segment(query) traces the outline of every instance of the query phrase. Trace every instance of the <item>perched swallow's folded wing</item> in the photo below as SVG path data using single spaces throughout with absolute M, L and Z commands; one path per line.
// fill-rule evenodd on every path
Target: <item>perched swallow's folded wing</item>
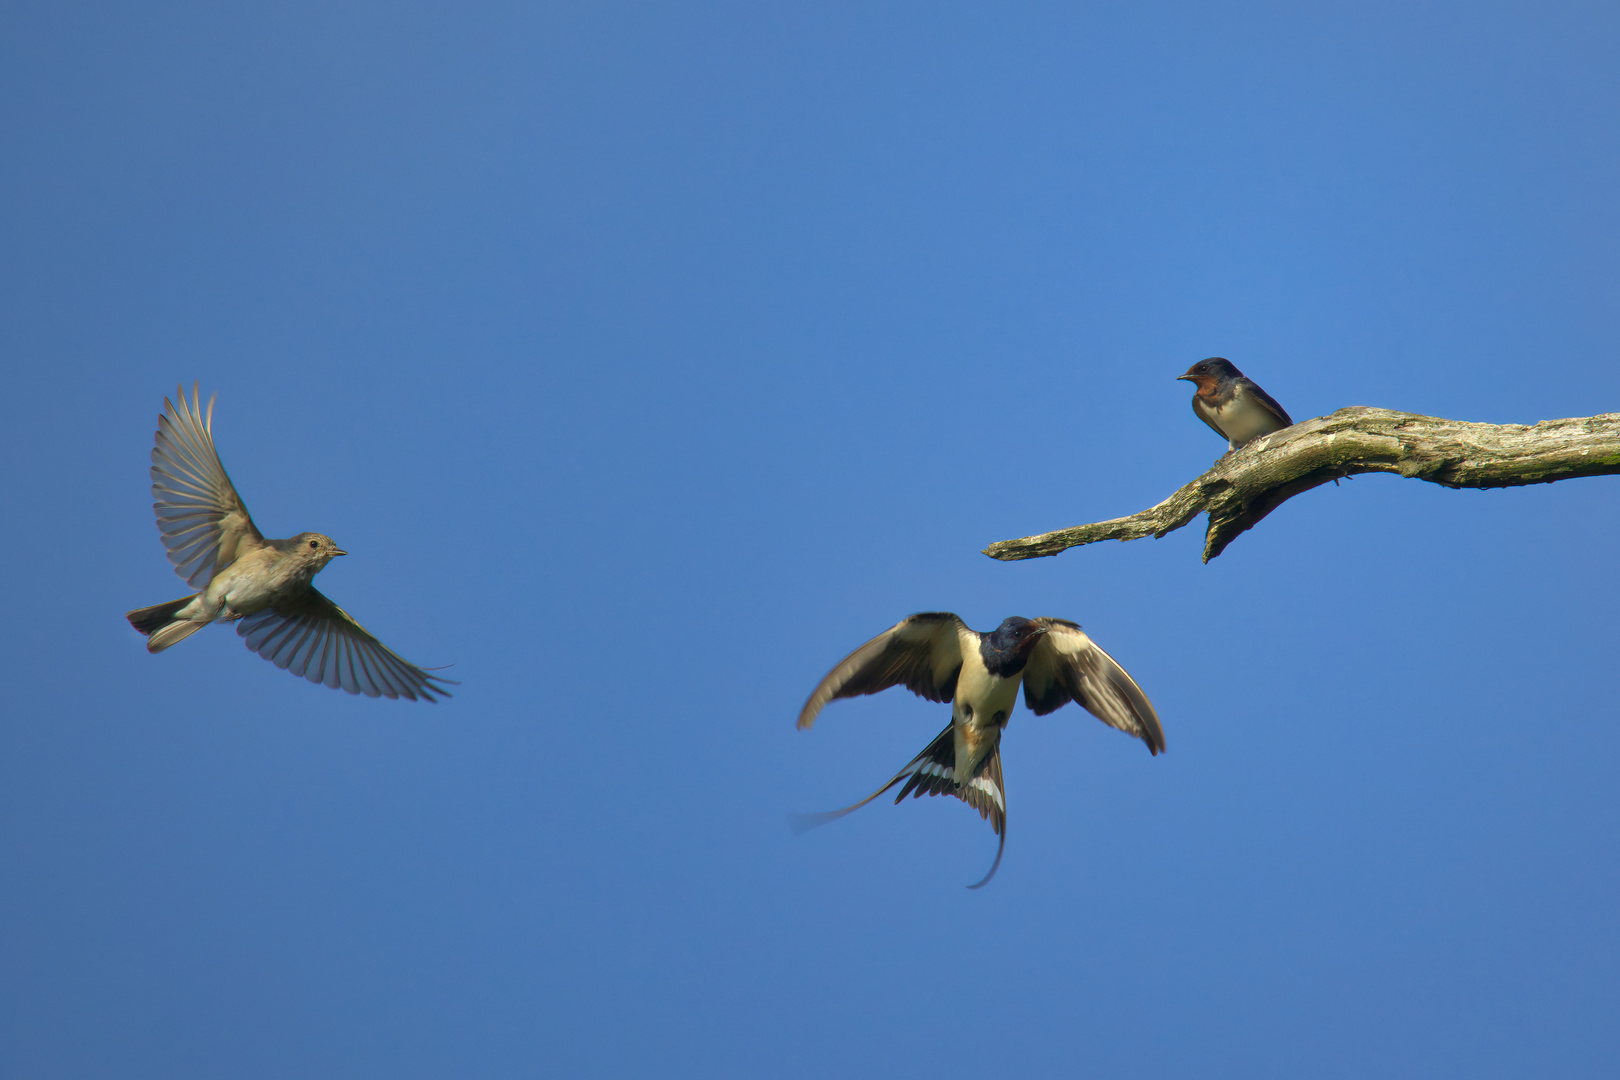
M 951 702 L 962 663 L 960 633 L 966 629 L 961 620 L 953 613 L 924 613 L 912 615 L 851 653 L 826 676 L 809 697 L 796 724 L 801 729 L 811 726 L 820 710 L 831 700 L 876 693 L 898 684 L 933 702 Z
M 1262 388 L 1251 380 L 1245 379 L 1247 396 L 1257 405 L 1274 415 L 1283 427 L 1293 426 L 1293 422 L 1284 408 Z
M 1143 740 L 1154 755 L 1165 748 L 1164 734 L 1154 708 L 1131 676 L 1108 654 L 1098 646 L 1074 623 L 1052 617 L 1032 620 L 1048 628 L 1035 647 L 1023 674 L 1026 705 L 1037 715 L 1049 714 L 1072 700 L 1109 725 Z
M 250 647 L 277 666 L 315 682 L 356 694 L 433 702 L 436 696 L 451 696 L 440 684 L 453 683 L 403 660 L 316 589 L 310 588 L 302 595 L 247 616 L 238 623 L 238 632 Z
M 179 574 L 195 589 L 204 589 L 214 575 L 248 552 L 261 548 L 265 543 L 225 472 L 211 438 L 212 398 L 206 420 L 202 414 L 196 384 L 190 404 L 180 387 L 177 406 L 165 398 L 152 456 L 154 508 L 164 545 Z
M 898 805 L 908 794 L 915 798 L 925 795 L 950 795 L 962 800 L 988 820 L 1000 839 L 995 860 L 985 876 L 969 888 L 976 889 L 987 883 L 998 869 L 1005 846 L 1005 800 L 998 737 L 997 744 L 980 763 L 973 777 L 964 785 L 958 786 L 955 771 L 955 739 L 953 723 L 881 788 L 857 803 L 837 811 L 795 816 L 791 819 L 795 830 L 801 832 L 832 821 L 866 805 L 904 780 L 904 785 L 894 799 Z

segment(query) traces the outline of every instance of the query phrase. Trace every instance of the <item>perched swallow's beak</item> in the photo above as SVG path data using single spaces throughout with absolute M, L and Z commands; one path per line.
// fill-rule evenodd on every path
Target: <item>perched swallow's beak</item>
M 1187 380 L 1190 381 L 1195 381 L 1195 377 L 1190 374 L 1183 374 L 1183 375 L 1175 377 L 1175 381 Z

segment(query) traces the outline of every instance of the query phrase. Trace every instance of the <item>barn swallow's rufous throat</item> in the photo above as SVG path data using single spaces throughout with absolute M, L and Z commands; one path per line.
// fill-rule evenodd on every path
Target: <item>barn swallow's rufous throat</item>
M 1196 363 L 1176 379 L 1192 381 L 1198 386 L 1191 404 L 1199 418 L 1229 441 L 1229 450 L 1235 450 L 1262 436 L 1290 426 L 1294 423 L 1282 406 L 1226 359 L 1214 357 Z
M 1073 622 L 1054 618 L 1008 618 L 991 634 L 971 631 L 955 613 L 922 613 L 907 618 L 851 653 L 823 679 L 802 708 L 797 727 L 808 729 L 824 706 L 834 699 L 873 694 L 900 684 L 929 701 L 952 703 L 952 722 L 880 790 L 844 810 L 795 818 L 796 827 L 809 828 L 852 812 L 904 781 L 895 803 L 910 795 L 952 795 L 978 810 L 1001 838 L 994 865 L 974 889 L 988 882 L 998 868 L 1005 841 L 1005 802 L 999 744 L 1022 682 L 1026 706 L 1037 715 L 1046 715 L 1073 700 L 1107 724 L 1142 740 L 1154 755 L 1166 747 L 1157 712 L 1135 681 Z

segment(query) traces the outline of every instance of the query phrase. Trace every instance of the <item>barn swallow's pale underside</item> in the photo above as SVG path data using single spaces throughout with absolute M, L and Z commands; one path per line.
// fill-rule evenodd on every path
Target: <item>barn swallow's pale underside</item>
M 1045 715 L 1073 700 L 1107 724 L 1142 740 L 1154 755 L 1166 747 L 1157 712 L 1135 681 L 1073 622 L 1054 618 L 1007 618 L 996 631 L 981 635 L 949 612 L 912 615 L 854 651 L 821 681 L 800 712 L 798 728 L 810 728 L 822 708 L 833 699 L 873 694 L 899 684 L 930 701 L 952 704 L 952 723 L 878 791 L 844 810 L 795 818 L 796 828 L 812 827 L 845 815 L 903 782 L 896 804 L 908 796 L 951 794 L 980 812 L 1000 838 L 994 864 L 973 889 L 986 884 L 998 869 L 1005 843 L 1006 806 L 999 743 L 1022 685 L 1026 705 L 1037 715 Z

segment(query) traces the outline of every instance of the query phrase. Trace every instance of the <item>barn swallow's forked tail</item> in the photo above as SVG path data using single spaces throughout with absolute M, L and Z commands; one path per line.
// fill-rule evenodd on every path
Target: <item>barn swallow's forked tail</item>
M 798 834 L 842 817 L 864 806 L 903 781 L 904 785 L 895 798 L 896 805 L 909 794 L 914 798 L 926 795 L 951 795 L 967 803 L 989 821 L 1000 839 L 995 860 L 987 874 L 969 889 L 976 889 L 988 883 L 999 867 L 1005 844 L 1005 803 L 998 737 L 997 744 L 981 762 L 966 784 L 958 784 L 955 772 L 955 742 L 954 725 L 949 726 L 906 766 L 881 788 L 857 803 L 836 811 L 790 816 L 790 824 Z

